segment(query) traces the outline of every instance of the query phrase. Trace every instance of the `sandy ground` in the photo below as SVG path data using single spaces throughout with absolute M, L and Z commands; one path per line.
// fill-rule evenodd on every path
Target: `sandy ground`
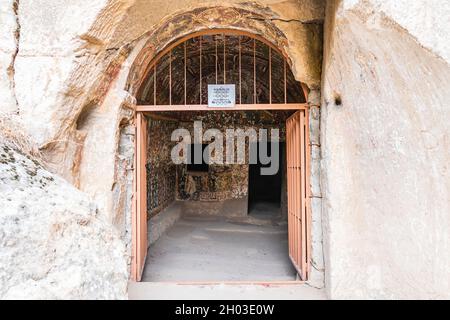
M 287 231 L 286 223 L 279 219 L 278 212 L 268 204 L 260 204 L 245 218 L 231 218 L 208 216 L 183 216 L 150 247 L 143 277 L 143 282 L 129 282 L 129 299 L 190 299 L 261 300 L 265 299 L 286 300 L 313 300 L 326 298 L 324 290 L 320 290 L 298 282 L 291 282 L 296 280 L 296 272 L 288 258 Z
M 199 216 L 197 217 L 183 217 L 160 238 L 149 250 L 143 277 L 143 281 L 291 281 L 296 279 L 296 272 L 288 257 L 287 230 L 286 223 L 276 223 L 263 219 L 261 224 L 257 224 L 258 220 L 232 221 L 222 217 Z

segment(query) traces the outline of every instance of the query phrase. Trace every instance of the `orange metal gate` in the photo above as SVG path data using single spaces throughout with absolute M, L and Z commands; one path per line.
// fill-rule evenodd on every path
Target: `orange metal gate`
M 146 113 L 166 111 L 225 111 L 224 108 L 207 106 L 207 99 L 204 95 L 207 85 L 213 83 L 236 84 L 236 105 L 226 110 L 300 110 L 287 120 L 287 135 L 286 142 L 287 150 L 288 174 L 289 254 L 302 280 L 307 280 L 309 268 L 309 189 L 308 172 L 309 156 L 307 86 L 296 81 L 285 55 L 271 43 L 259 36 L 240 31 L 214 29 L 191 34 L 176 41 L 170 46 L 161 51 L 146 68 L 146 76 L 139 85 L 139 89 L 136 96 L 138 104 L 136 108 L 136 150 L 134 166 L 134 187 L 132 225 L 132 238 L 133 244 L 132 255 L 132 279 L 140 282 L 147 253 L 147 189 L 146 180 L 147 126 Z M 198 92 L 190 90 L 187 85 L 188 73 L 196 73 L 194 78 L 198 83 Z M 210 67 L 215 70 L 213 81 L 205 75 L 205 65 L 212 60 Z M 208 43 L 212 44 L 215 59 L 209 60 L 205 57 Z M 241 74 L 244 63 L 252 67 L 252 74 Z M 259 87 L 268 89 L 266 97 L 259 98 Z M 227 75 L 231 70 L 239 70 L 234 79 Z M 198 61 L 198 68 L 193 68 L 193 60 Z M 189 94 L 195 97 L 194 101 L 188 101 Z M 278 69 L 283 71 L 278 74 L 272 71 Z M 263 61 L 268 61 L 265 68 Z M 249 88 L 244 92 L 243 87 Z M 261 46 L 262 50 L 256 49 Z
M 309 269 L 309 256 L 308 239 L 310 231 L 309 210 L 309 178 L 307 166 L 309 162 L 308 123 L 307 118 L 307 110 L 302 110 L 297 112 L 287 120 L 286 129 L 287 162 L 288 202 L 288 229 L 289 255 L 302 280 L 307 280 Z
M 289 256 L 301 279 L 307 281 L 310 267 L 310 207 L 309 168 L 310 156 L 308 114 L 308 108 L 303 108 L 287 119 L 286 124 L 287 177 L 288 207 L 288 230 Z M 133 234 L 132 278 L 136 281 L 140 281 L 141 279 L 147 253 L 147 187 L 146 183 L 147 135 L 148 122 L 143 112 L 136 112 L 136 145 L 134 186 L 132 230 Z M 261 106 L 262 110 L 269 109 L 265 106 Z
M 142 113 L 138 112 L 136 115 L 136 131 L 135 142 L 136 146 L 135 151 L 136 152 L 134 166 L 135 170 L 134 171 L 135 177 L 133 203 L 134 208 L 133 213 L 132 229 L 133 235 L 132 239 L 133 243 L 132 270 L 132 276 L 135 281 L 140 281 L 141 279 L 147 253 L 147 201 L 146 197 L 147 193 L 146 177 L 147 145 L 147 119 Z

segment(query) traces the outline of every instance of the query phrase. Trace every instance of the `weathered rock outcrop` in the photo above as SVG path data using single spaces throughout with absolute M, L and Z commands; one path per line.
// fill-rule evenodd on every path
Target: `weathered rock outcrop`
M 106 221 L 87 196 L 59 177 L 50 173 L 35 159 L 27 153 L 16 149 L 17 145 L 0 137 L 0 299 L 119 299 L 127 297 L 127 282 L 128 278 L 125 248 L 112 224 Z
M 450 11 L 450 3 L 430 1 L 330 1 L 327 13 L 323 81 L 323 97 L 321 130 L 322 160 L 322 183 L 327 284 L 331 298 L 421 299 L 450 298 L 450 178 L 449 165 L 450 109 L 448 103 L 450 96 L 450 66 L 445 54 L 438 55 L 448 43 L 448 32 L 432 35 L 435 29 L 429 22 L 436 21 L 436 30 L 449 27 L 448 16 L 440 21 L 441 13 Z M 431 37 L 441 45 L 428 48 Z M 423 11 L 427 12 L 428 18 L 424 20 Z M 415 16 L 422 24 L 410 18 Z M 429 39 L 424 43 L 419 39 Z

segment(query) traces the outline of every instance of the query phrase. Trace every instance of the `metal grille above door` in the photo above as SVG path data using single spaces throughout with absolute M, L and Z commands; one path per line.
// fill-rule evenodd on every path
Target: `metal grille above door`
M 275 106 L 282 104 L 297 104 L 306 102 L 305 88 L 300 82 L 296 81 L 285 56 L 274 46 L 261 38 L 230 30 L 221 32 L 210 30 L 177 41 L 158 54 L 146 70 L 147 75 L 141 85 L 137 95 L 138 105 L 161 106 L 187 105 L 191 106 L 207 104 L 207 85 L 212 84 L 236 84 L 236 105 L 270 104 Z

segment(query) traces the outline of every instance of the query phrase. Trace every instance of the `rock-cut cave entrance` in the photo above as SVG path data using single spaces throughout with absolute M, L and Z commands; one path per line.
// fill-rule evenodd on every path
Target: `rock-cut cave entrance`
M 177 40 L 159 53 L 148 66 L 146 76 L 137 94 L 135 172 L 134 187 L 132 277 L 137 281 L 214 282 L 232 281 L 273 282 L 295 281 L 298 274 L 300 280 L 307 280 L 309 271 L 310 208 L 309 203 L 309 148 L 307 88 L 295 80 L 287 59 L 283 52 L 263 38 L 246 32 L 233 30 L 209 30 L 195 33 Z

